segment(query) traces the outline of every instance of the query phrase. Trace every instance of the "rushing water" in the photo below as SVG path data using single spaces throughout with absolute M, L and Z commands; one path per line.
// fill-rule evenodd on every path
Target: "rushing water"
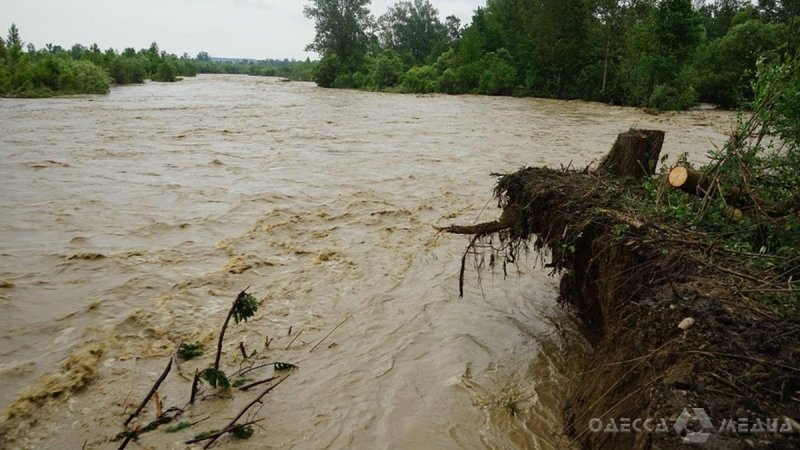
M 632 127 L 666 129 L 666 152 L 699 154 L 722 141 L 731 116 L 711 111 L 652 117 L 636 110 L 589 103 L 507 98 L 393 95 L 320 89 L 311 84 L 235 76 L 203 76 L 177 83 L 114 88 L 109 96 L 0 101 L 0 408 L 9 408 L 0 448 L 115 447 L 103 441 L 119 432 L 122 419 L 146 392 L 179 342 L 201 340 L 209 351 L 203 361 L 184 363 L 184 374 L 208 363 L 217 331 L 236 292 L 247 286 L 263 303 L 256 320 L 230 328 L 224 365 L 236 367 L 239 339 L 266 360 L 295 362 L 300 367 L 267 398 L 259 413 L 266 418 L 253 441 L 227 442 L 229 448 L 463 448 L 564 447 L 560 411 L 588 350 L 570 313 L 557 305 L 557 281 L 538 268 L 532 255 L 507 277 L 468 266 L 465 298 L 458 299 L 458 269 L 466 240 L 438 234 L 432 226 L 494 219 L 491 173 L 532 165 L 586 164 L 603 155 L 618 133 Z M 140 442 L 155 448 L 182 448 L 181 441 L 205 429 L 219 428 L 256 394 L 252 390 L 230 399 L 208 398 L 189 410 L 186 417 L 209 420 L 181 434 L 149 433 Z M 166 406 L 186 404 L 188 383 L 175 375 L 165 383 Z M 314 352 L 310 348 L 351 314 Z

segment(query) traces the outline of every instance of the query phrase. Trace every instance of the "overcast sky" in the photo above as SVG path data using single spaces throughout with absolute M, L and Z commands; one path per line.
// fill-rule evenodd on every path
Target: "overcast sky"
M 303 59 L 316 56 L 303 51 L 314 35 L 314 23 L 303 16 L 302 10 L 307 0 L 0 0 L 0 25 L 3 37 L 12 22 L 16 23 L 25 42 L 31 42 L 39 48 L 50 42 L 68 47 L 77 42 L 88 46 L 95 42 L 102 48 L 114 47 L 119 50 L 126 47 L 143 48 L 155 40 L 162 49 L 179 55 L 186 52 L 193 56 L 200 51 L 206 51 L 213 56 L 248 58 L 290 58 Z M 469 23 L 473 9 L 485 5 L 486 0 L 431 0 L 442 16 L 455 15 L 461 18 L 464 24 Z M 372 10 L 377 15 L 383 14 L 395 0 L 372 0 Z

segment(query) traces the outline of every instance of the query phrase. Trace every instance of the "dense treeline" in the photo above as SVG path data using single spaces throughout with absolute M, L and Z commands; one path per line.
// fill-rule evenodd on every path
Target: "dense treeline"
M 123 84 L 142 83 L 148 80 L 163 82 L 173 82 L 183 77 L 192 77 L 199 73 L 214 73 L 245 74 L 263 76 L 280 76 L 296 80 L 310 80 L 316 63 L 311 61 L 299 62 L 284 60 L 249 61 L 243 60 L 213 60 L 203 51 L 194 59 L 185 54 L 180 57 L 161 51 L 155 42 L 147 49 L 136 50 L 130 47 L 118 53 L 115 49 L 101 50 L 96 44 L 89 47 L 77 44 L 68 49 L 49 44 L 41 49 L 37 49 L 31 44 L 25 45 L 16 26 L 12 24 L 7 39 L 0 38 L 0 96 L 29 97 L 46 97 L 56 95 L 81 94 L 102 94 L 108 92 L 111 84 Z
M 370 0 L 311 0 L 304 13 L 316 22 L 316 39 L 307 47 L 323 56 L 313 78 L 321 86 L 417 92 L 472 93 L 498 95 L 528 95 L 559 98 L 574 98 L 663 109 L 684 109 L 702 101 L 732 108 L 745 104 L 753 96 L 751 81 L 759 57 L 774 58 L 796 52 L 800 33 L 800 3 L 795 0 L 760 0 L 757 5 L 745 0 L 694 1 L 688 0 L 488 0 L 486 6 L 475 11 L 471 24 L 463 29 L 456 17 L 441 18 L 429 0 L 399 1 L 377 20 L 369 14 Z
M 103 51 L 95 44 L 88 48 L 77 43 L 68 49 L 50 44 L 39 50 L 31 44 L 25 45 L 16 26 L 12 24 L 6 41 L 0 38 L 0 96 L 41 97 L 71 94 L 98 94 L 107 93 L 112 83 L 121 84 L 141 83 L 148 79 L 165 82 L 177 81 L 179 77 L 193 76 L 198 72 L 188 56 L 178 57 L 159 50 L 155 42 L 148 48 L 137 51 L 130 47 L 121 52 L 110 49 Z
M 213 59 L 205 52 L 200 52 L 193 61 L 198 73 L 225 74 L 236 74 L 258 76 L 281 77 L 296 81 L 312 81 L 312 75 L 317 63 L 308 59 L 301 61 L 286 59 L 244 60 L 226 59 Z

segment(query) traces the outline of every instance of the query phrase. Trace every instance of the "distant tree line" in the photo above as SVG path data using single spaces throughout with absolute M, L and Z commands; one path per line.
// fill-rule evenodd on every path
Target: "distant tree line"
M 322 55 L 313 77 L 320 86 L 423 93 L 430 92 L 533 96 L 600 101 L 660 109 L 684 109 L 703 101 L 730 108 L 741 106 L 754 96 L 751 86 L 758 58 L 777 58 L 797 52 L 800 35 L 800 3 L 796 0 L 760 0 L 757 5 L 745 0 L 692 1 L 688 0 L 488 0 L 486 6 L 475 11 L 471 24 L 463 28 L 456 17 L 442 18 L 429 0 L 399 1 L 377 19 L 369 13 L 370 0 L 310 0 L 304 14 L 316 23 L 316 38 L 307 48 Z
M 18 28 L 13 23 L 6 39 L 0 38 L 0 96 L 23 97 L 46 97 L 56 95 L 83 94 L 103 94 L 108 92 L 112 84 L 125 84 L 142 83 L 148 80 L 163 82 L 173 82 L 183 77 L 192 77 L 199 73 L 219 73 L 285 77 L 295 80 L 310 80 L 316 63 L 309 60 L 302 62 L 283 60 L 250 61 L 246 60 L 215 60 L 203 51 L 195 59 L 186 54 L 180 57 L 161 51 L 155 41 L 149 48 L 138 50 L 127 48 L 121 52 L 111 49 L 103 51 L 95 44 L 89 47 L 77 44 L 68 49 L 50 43 L 40 50 L 22 41 Z
M 286 78 L 296 81 L 312 81 L 312 75 L 317 63 L 307 58 L 304 62 L 291 59 L 270 59 L 260 60 L 211 58 L 207 52 L 200 52 L 193 61 L 198 73 L 219 74 L 236 74 L 257 76 L 280 77 Z

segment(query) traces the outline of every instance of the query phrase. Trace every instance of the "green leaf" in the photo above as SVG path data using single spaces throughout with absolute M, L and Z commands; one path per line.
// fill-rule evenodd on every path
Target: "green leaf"
M 179 358 L 185 360 L 190 360 L 197 357 L 202 355 L 204 352 L 203 346 L 198 343 L 182 343 L 179 348 L 177 353 Z
M 230 383 L 225 372 L 211 368 L 207 368 L 200 373 L 200 377 L 213 387 L 217 388 L 218 387 L 224 390 L 229 390 L 231 387 Z
M 244 426 L 238 426 L 231 431 L 231 433 L 235 438 L 240 439 L 249 439 L 254 434 L 254 430 L 252 426 L 248 425 Z
M 179 422 L 179 423 L 172 425 L 163 430 L 167 433 L 174 433 L 191 427 L 194 425 L 190 422 L 184 421 Z
M 198 434 L 193 438 L 195 439 L 201 439 L 206 438 L 215 434 L 219 433 L 220 430 L 210 430 L 202 432 Z
M 259 303 L 253 295 L 245 292 L 240 293 L 235 302 L 233 316 L 235 323 L 238 324 L 243 321 L 245 322 L 254 316 L 258 309 Z

